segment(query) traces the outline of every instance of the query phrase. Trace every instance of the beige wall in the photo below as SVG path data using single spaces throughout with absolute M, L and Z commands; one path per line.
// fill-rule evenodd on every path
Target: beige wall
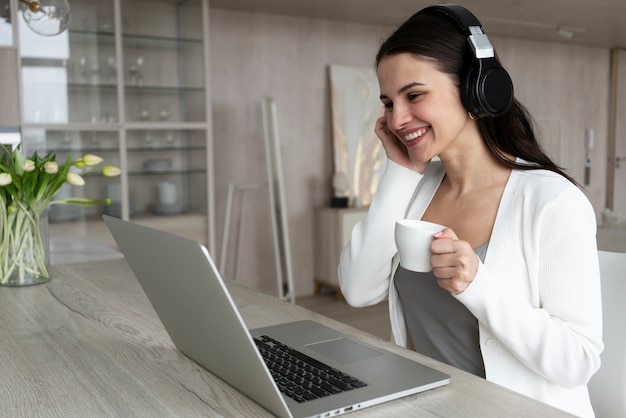
M 604 207 L 605 199 L 609 112 L 609 93 L 610 51 L 606 49 L 495 38 L 494 42 L 504 63 L 511 73 L 516 89 L 516 97 L 526 105 L 540 127 L 548 150 L 560 149 L 559 156 L 552 154 L 558 163 L 582 185 L 584 178 L 585 143 L 585 129 L 593 127 L 595 135 L 594 147 L 591 156 L 592 164 L 590 185 L 585 187 L 585 191 L 592 202 L 598 216 Z
M 371 65 L 379 43 L 391 28 L 366 25 L 211 9 L 211 85 L 213 101 L 218 250 L 221 246 L 225 202 L 228 183 L 242 184 L 266 181 L 260 101 L 264 95 L 275 97 L 278 108 L 293 263 L 297 295 L 312 294 L 315 256 L 313 249 L 313 209 L 328 204 L 331 195 L 332 151 L 327 65 L 332 64 Z M 593 156 L 592 182 L 587 192 L 597 211 L 602 209 L 604 200 L 606 142 L 608 119 L 609 51 L 602 49 L 494 38 L 500 57 L 512 74 L 518 97 L 536 117 L 543 131 L 548 132 L 551 149 L 557 149 L 559 161 L 582 183 L 585 128 L 594 128 L 596 141 Z M 276 295 L 275 274 L 267 193 L 258 189 L 249 193 L 241 258 L 240 282 Z M 232 276 L 234 248 L 230 245 L 227 275 Z M 230 236 L 232 245 L 237 232 L 233 225 Z

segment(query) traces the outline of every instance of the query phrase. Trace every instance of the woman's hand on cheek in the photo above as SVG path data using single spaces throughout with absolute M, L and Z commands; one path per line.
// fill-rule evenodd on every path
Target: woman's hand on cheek
M 396 135 L 392 133 L 387 124 L 387 120 L 385 114 L 377 119 L 375 126 L 375 132 L 384 147 L 387 157 L 398 164 L 418 172 L 423 173 L 428 166 L 429 162 L 422 164 L 416 164 L 409 158 L 407 148 Z
M 392 133 L 387 124 L 386 116 L 383 115 L 377 119 L 375 126 L 375 132 L 381 141 L 384 148 L 389 159 L 401 164 L 406 160 L 408 163 L 408 157 L 406 149 L 400 142 L 396 135 Z
M 447 228 L 442 231 L 435 234 L 431 247 L 432 254 L 431 261 L 433 272 L 440 286 L 455 296 L 463 292 L 475 278 L 478 268 L 479 263 L 478 258 L 474 251 L 468 242 L 460 240 L 458 238 L 452 229 Z

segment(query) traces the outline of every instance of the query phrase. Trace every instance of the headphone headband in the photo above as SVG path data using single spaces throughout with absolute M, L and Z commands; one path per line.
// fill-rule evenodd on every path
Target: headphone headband
M 456 21 L 462 31 L 470 33 L 470 27 L 476 26 L 480 28 L 481 24 L 474 14 L 464 7 L 452 4 L 443 4 L 441 5 L 435 5 L 427 7 L 417 12 L 416 14 L 442 13 Z
M 468 35 L 468 41 L 477 59 L 490 58 L 495 56 L 494 48 L 487 36 L 482 30 L 482 25 L 476 16 L 466 8 L 457 5 L 450 4 L 446 5 L 440 5 L 430 6 L 423 9 L 416 13 L 416 15 L 429 14 L 434 14 L 438 13 L 443 14 L 455 21 L 461 30 Z

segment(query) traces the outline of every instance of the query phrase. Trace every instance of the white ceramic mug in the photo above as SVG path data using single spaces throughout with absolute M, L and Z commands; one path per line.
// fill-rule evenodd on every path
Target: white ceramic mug
M 435 233 L 446 228 L 441 225 L 429 222 L 418 220 L 403 219 L 396 222 L 395 231 L 395 241 L 398 251 L 400 259 L 400 265 L 405 269 L 418 272 L 429 272 L 432 268 L 430 261 L 431 255 L 430 247 Z

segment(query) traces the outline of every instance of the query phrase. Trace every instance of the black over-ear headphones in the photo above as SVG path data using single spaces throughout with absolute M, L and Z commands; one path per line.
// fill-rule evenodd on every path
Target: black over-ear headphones
M 497 117 L 503 115 L 510 109 L 514 96 L 512 80 L 507 72 L 496 59 L 493 46 L 487 36 L 482 31 L 480 22 L 471 12 L 462 6 L 454 5 L 435 5 L 420 10 L 416 15 L 440 13 L 450 17 L 457 23 L 463 32 L 468 34 L 468 41 L 476 59 L 475 62 L 461 80 L 461 98 L 465 107 L 473 117 Z

